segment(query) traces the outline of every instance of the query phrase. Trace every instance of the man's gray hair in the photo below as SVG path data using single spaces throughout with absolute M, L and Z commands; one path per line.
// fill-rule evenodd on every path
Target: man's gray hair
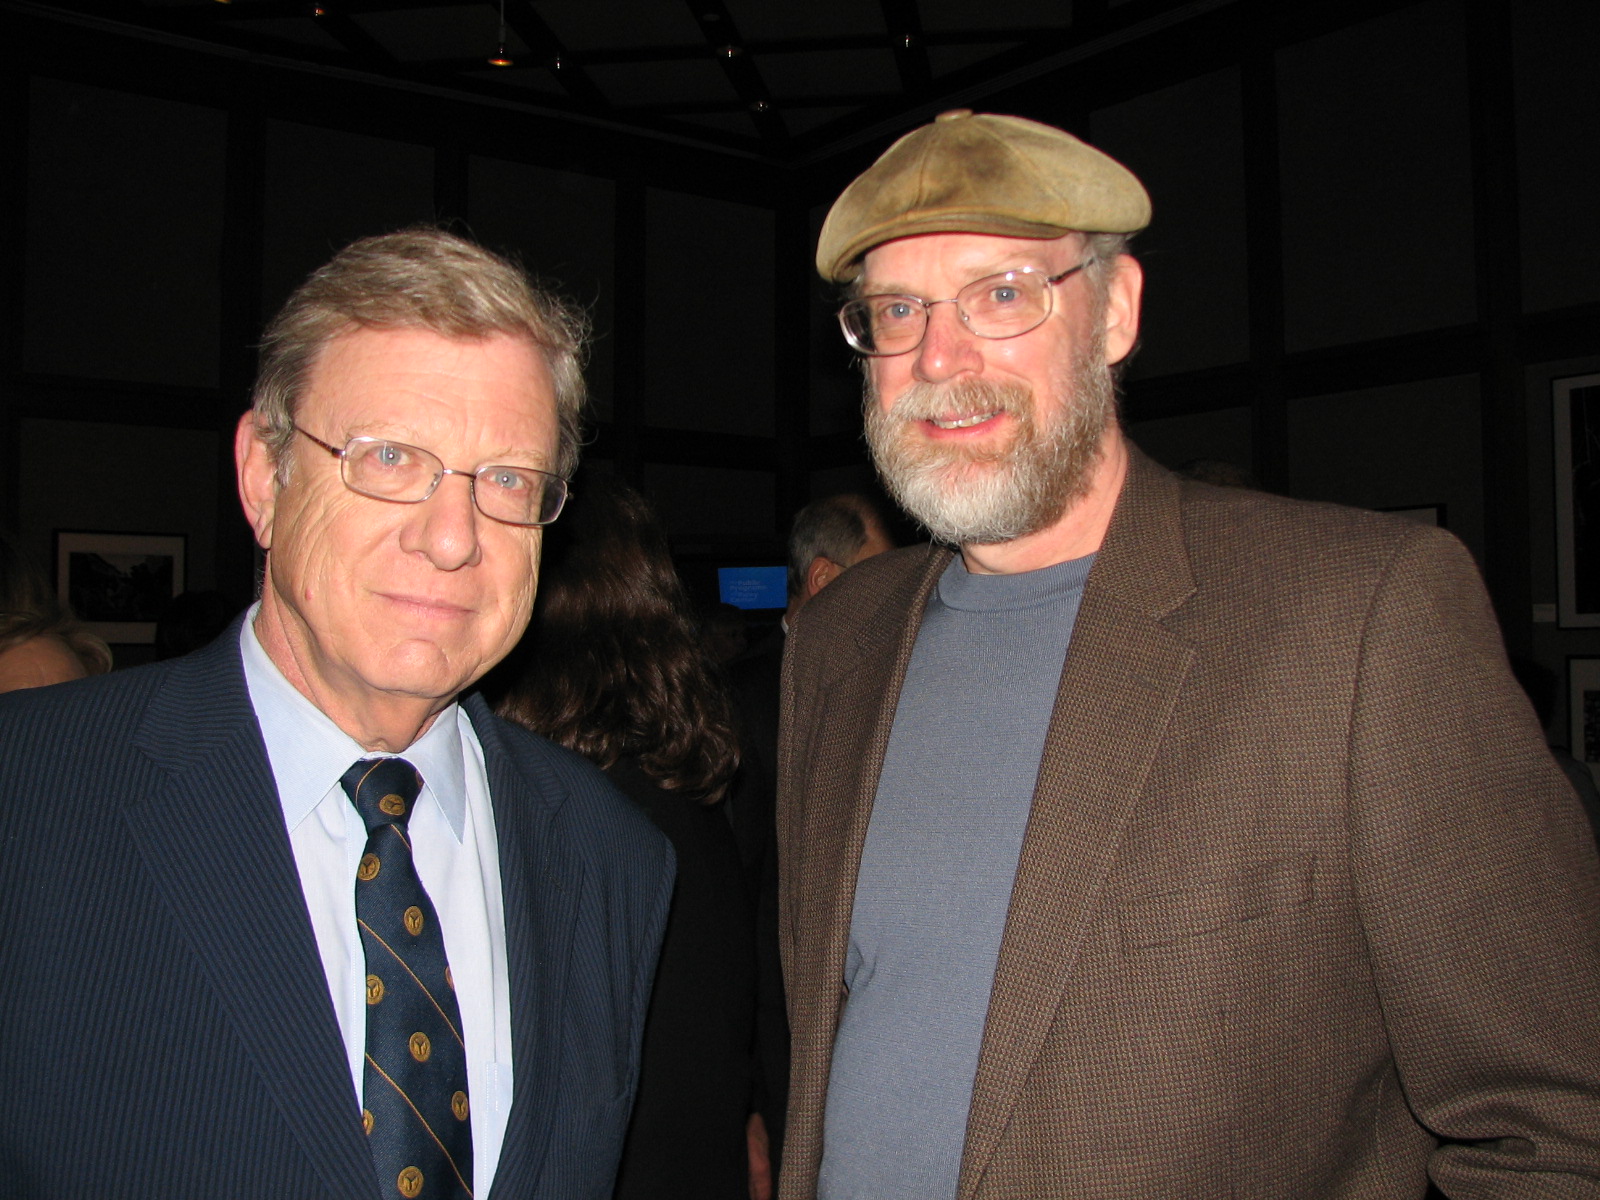
M 1118 256 L 1127 253 L 1132 234 L 1124 233 L 1083 233 L 1086 266 L 1084 272 L 1100 302 L 1104 305 Z
M 582 369 L 590 323 L 581 309 L 537 287 L 519 266 L 459 236 L 432 227 L 421 226 L 352 242 L 298 287 L 265 331 L 252 403 L 256 424 L 282 479 L 297 411 L 313 369 L 323 349 L 341 334 L 364 328 L 422 328 L 448 338 L 479 339 L 501 334 L 525 338 L 542 351 L 554 384 L 558 434 L 556 472 L 568 477 L 576 467 L 579 449 L 579 420 L 585 397 Z
M 864 495 L 843 493 L 816 500 L 799 511 L 793 522 L 788 542 L 788 594 L 792 597 L 802 594 L 806 572 L 814 558 L 821 556 L 842 566 L 849 565 L 865 544 L 871 531 L 869 522 L 883 527 L 883 518 L 876 505 Z

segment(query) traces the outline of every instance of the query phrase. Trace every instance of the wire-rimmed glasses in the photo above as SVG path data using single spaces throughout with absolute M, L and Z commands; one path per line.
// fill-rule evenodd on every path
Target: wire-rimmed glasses
M 342 448 L 323 441 L 296 424 L 293 428 L 340 460 L 341 480 L 347 488 L 363 496 L 398 503 L 419 504 L 430 497 L 446 474 L 468 475 L 473 502 L 482 514 L 501 523 L 522 526 L 543 526 L 557 520 L 569 495 L 568 482 L 559 475 L 524 466 L 486 465 L 471 471 L 448 468 L 434 453 L 414 446 L 368 435 L 351 437 Z
M 1004 339 L 1019 336 L 1038 327 L 1050 315 L 1053 305 L 1053 286 L 1088 266 L 1088 260 L 1052 277 L 1039 268 L 1024 267 L 988 276 L 966 285 L 953 298 L 930 300 L 904 294 L 877 294 L 851 299 L 838 310 L 838 318 L 846 340 L 857 352 L 874 357 L 901 355 L 917 348 L 924 338 L 932 306 L 953 303 L 963 323 L 976 336 L 988 339 Z

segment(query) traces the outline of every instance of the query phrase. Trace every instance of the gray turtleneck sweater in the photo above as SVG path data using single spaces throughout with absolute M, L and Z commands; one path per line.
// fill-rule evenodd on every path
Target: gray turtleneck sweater
M 976 1067 L 998 952 L 1043 748 L 1072 630 L 1093 555 L 1033 572 L 1008 575 L 970 575 L 958 556 L 943 574 L 927 606 L 898 704 L 857 879 L 844 983 L 849 989 L 835 1044 L 826 1111 L 819 1200 L 939 1200 L 954 1197 Z

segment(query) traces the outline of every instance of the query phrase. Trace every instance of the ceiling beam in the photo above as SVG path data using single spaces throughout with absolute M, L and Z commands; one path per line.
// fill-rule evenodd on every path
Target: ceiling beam
M 736 112 L 745 109 L 741 101 L 671 101 L 618 105 L 612 110 L 619 115 L 685 115 Z M 862 106 L 880 101 L 885 97 L 882 92 L 868 93 L 841 93 L 833 95 L 784 98 L 781 104 L 787 110 L 851 107 Z
M 750 114 L 763 141 L 773 146 L 784 146 L 789 140 L 789 132 L 740 36 L 736 25 L 722 0 L 683 0 L 705 39 L 707 48 L 717 59 L 743 105 Z
M 317 24 L 342 45 L 348 53 L 370 68 L 390 72 L 398 65 L 396 59 L 352 17 L 343 0 L 318 0 L 314 8 Z
M 583 68 L 568 51 L 561 40 L 534 8 L 529 0 L 505 0 L 505 22 L 528 49 L 535 62 L 525 65 L 541 65 L 547 67 L 554 78 L 580 107 L 594 113 L 604 113 L 611 107 L 607 98 Z

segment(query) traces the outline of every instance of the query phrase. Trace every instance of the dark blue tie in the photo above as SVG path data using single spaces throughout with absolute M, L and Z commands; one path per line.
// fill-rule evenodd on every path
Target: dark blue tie
M 413 766 L 402 758 L 358 760 L 340 780 L 362 818 L 369 834 L 355 883 L 356 913 L 366 959 L 367 1019 L 363 1117 L 383 1197 L 409 1200 L 472 1197 L 472 1153 L 466 1062 L 460 1016 L 437 914 L 415 870 L 407 823 L 423 782 Z

